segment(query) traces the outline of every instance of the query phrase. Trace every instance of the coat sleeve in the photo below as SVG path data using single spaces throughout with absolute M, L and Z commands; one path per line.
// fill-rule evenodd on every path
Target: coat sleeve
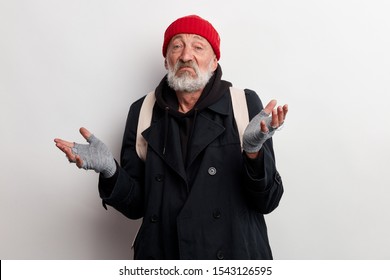
M 243 154 L 244 160 L 243 180 L 244 192 L 250 207 L 263 214 L 267 214 L 273 211 L 278 205 L 283 193 L 283 183 L 276 167 L 275 158 L 273 147 L 272 138 L 265 142 L 257 159 L 249 159 L 244 152 Z M 261 101 L 257 94 L 253 91 L 245 89 L 245 90 L 250 120 L 264 108 Z
M 137 219 L 143 217 L 144 213 L 144 163 L 138 156 L 135 149 L 136 135 L 139 113 L 142 104 L 143 98 L 142 98 L 131 105 L 129 112 L 124 133 L 121 152 L 121 160 L 120 165 L 117 163 L 117 173 L 112 177 L 107 179 L 100 176 L 99 179 L 99 192 L 104 208 L 106 204 L 113 207 L 131 219 Z

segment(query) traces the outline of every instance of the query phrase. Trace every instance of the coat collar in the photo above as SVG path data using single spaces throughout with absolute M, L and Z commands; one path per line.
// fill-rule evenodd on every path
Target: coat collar
M 231 107 L 230 96 L 230 90 L 229 92 L 230 87 L 228 87 L 232 84 L 229 83 L 228 85 L 229 86 L 223 87 L 224 94 L 222 96 L 218 101 L 213 104 L 212 104 L 207 108 L 219 114 L 224 115 L 228 115 L 230 111 Z

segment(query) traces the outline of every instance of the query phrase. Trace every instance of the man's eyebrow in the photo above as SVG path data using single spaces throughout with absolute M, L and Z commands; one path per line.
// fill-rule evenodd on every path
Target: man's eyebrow
M 180 39 L 182 39 L 182 35 L 178 34 L 178 35 L 173 36 L 171 40 Z
M 193 34 L 195 36 L 193 37 L 202 41 L 207 41 L 205 38 L 199 35 Z M 179 35 L 176 35 L 171 39 L 172 41 L 176 39 L 183 39 L 183 35 L 181 34 L 177 34 Z
M 205 41 L 207 40 L 203 37 L 199 35 L 194 35 L 194 38 L 201 39 L 199 40 Z

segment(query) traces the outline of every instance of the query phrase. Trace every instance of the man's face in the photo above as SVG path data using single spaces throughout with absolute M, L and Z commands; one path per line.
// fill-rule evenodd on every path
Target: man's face
M 168 46 L 165 65 L 168 70 L 168 80 L 169 84 L 173 89 L 181 91 L 192 92 L 202 89 L 207 83 L 210 78 L 217 67 L 218 63 L 212 47 L 206 39 L 198 35 L 190 34 L 178 34 L 172 38 Z

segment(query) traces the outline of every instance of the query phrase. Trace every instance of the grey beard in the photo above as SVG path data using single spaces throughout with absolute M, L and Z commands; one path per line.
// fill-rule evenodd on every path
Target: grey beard
M 181 91 L 190 93 L 195 92 L 204 88 L 210 79 L 213 75 L 213 72 L 209 70 L 204 73 L 200 72 L 199 69 L 194 68 L 198 78 L 193 78 L 190 73 L 186 72 L 179 77 L 175 76 L 176 69 L 168 68 L 168 74 L 167 78 L 169 86 L 176 91 Z

